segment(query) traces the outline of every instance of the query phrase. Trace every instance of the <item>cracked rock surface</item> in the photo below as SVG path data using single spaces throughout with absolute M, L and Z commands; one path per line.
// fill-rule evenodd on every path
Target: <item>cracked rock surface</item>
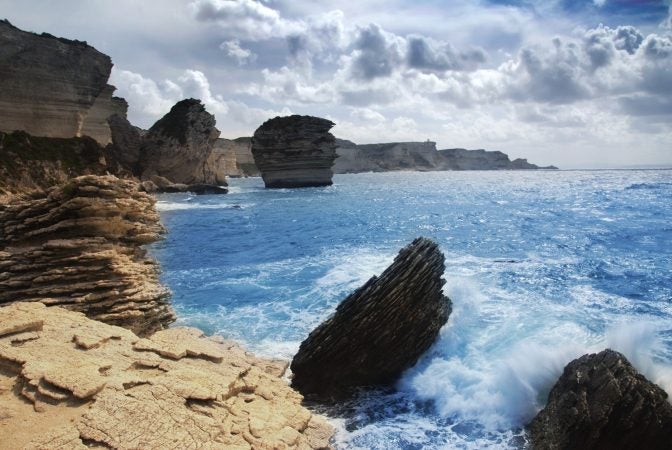
M 213 449 L 301 449 L 328 448 L 333 430 L 324 420 L 301 406 L 302 396 L 293 390 L 279 377 L 287 367 L 285 362 L 259 359 L 247 353 L 234 343 L 215 338 L 205 338 L 200 331 L 190 328 L 171 328 L 144 339 L 126 329 L 91 320 L 81 314 L 36 303 L 15 303 L 0 309 L 0 406 L 0 435 L 10 437 L 0 441 L 0 449 L 19 448 L 41 449 L 98 447 L 120 449 L 208 448 Z

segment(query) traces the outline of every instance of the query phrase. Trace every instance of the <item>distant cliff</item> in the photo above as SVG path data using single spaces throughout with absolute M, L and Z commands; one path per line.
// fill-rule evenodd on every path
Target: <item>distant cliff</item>
M 511 161 L 507 155 L 499 151 L 455 149 L 436 150 L 436 143 L 431 141 L 419 142 L 398 142 L 378 144 L 359 145 L 347 140 L 337 139 L 337 150 L 338 157 L 333 168 L 335 173 L 383 172 L 390 171 L 483 170 L 555 169 L 555 166 L 541 167 L 534 164 L 528 163 L 526 159 L 516 159 Z
M 46 33 L 38 34 L 22 31 L 5 20 L 0 20 L 0 109 L 0 131 L 11 132 L 17 130 L 22 130 L 34 136 L 64 138 L 77 137 L 88 135 L 103 145 L 111 143 L 111 134 L 106 118 L 113 114 L 126 115 L 126 101 L 112 96 L 115 88 L 107 83 L 112 67 L 111 58 L 83 42 L 59 38 Z

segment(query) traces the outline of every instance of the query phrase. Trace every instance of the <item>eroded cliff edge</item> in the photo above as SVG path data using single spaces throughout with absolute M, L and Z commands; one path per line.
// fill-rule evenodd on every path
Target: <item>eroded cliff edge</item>
M 146 339 L 141 339 L 128 330 L 88 319 L 83 315 L 56 307 L 48 309 L 40 303 L 19 303 L 0 308 L 0 436 L 0 448 L 52 449 L 56 448 L 85 449 L 90 447 L 163 449 L 168 448 L 253 449 L 266 448 L 308 449 L 327 448 L 333 431 L 325 421 L 301 406 L 302 396 L 294 391 L 280 378 L 287 363 L 259 359 L 245 352 L 234 343 L 215 338 L 207 338 L 198 330 L 191 328 L 173 328 L 161 331 Z

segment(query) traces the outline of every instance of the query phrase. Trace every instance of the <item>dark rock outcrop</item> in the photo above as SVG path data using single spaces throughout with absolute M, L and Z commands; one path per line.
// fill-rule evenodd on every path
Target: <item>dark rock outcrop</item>
M 287 188 L 325 186 L 331 185 L 333 175 L 332 166 L 336 157 L 335 146 L 335 138 L 329 131 L 335 124 L 327 119 L 315 117 L 294 115 L 285 117 L 276 117 L 265 122 L 256 130 L 252 139 L 252 154 L 267 188 Z
M 139 165 L 142 142 L 142 137 L 138 128 L 134 126 L 122 115 L 114 114 L 107 119 L 108 124 L 111 132 L 111 143 L 106 148 L 111 163 L 114 162 L 134 176 L 140 176 L 141 169 Z
M 597 354 L 585 355 L 571 362 L 566 366 L 562 375 L 550 392 L 547 405 L 535 418 L 528 427 L 533 449 L 556 450 L 573 450 L 668 449 L 672 447 L 672 409 L 665 392 L 636 371 L 623 355 L 612 350 L 605 350 Z
M 186 99 L 175 104 L 168 113 L 151 127 L 143 138 L 139 163 L 142 170 L 142 179 L 148 179 L 152 176 L 157 175 L 167 178 L 173 183 L 192 184 L 198 183 L 211 184 L 218 184 L 216 173 L 205 164 L 210 157 L 215 143 L 219 135 L 219 131 L 215 126 L 215 117 L 206 111 L 202 103 L 195 99 Z
M 397 142 L 377 144 L 358 145 L 350 141 L 337 139 L 337 159 L 333 169 L 335 173 L 385 172 L 390 171 L 430 171 L 453 170 L 509 170 L 532 169 L 558 169 L 552 166 L 540 167 L 529 163 L 524 159 L 518 159 L 511 161 L 505 153 L 497 151 L 454 149 L 437 150 L 435 142 L 428 141 L 422 142 Z
M 111 137 L 105 118 L 114 113 L 125 114 L 124 104 L 111 96 L 115 88 L 107 83 L 113 65 L 109 57 L 83 42 L 60 38 L 44 33 L 40 35 L 22 31 L 3 19 L 0 23 L 0 131 L 10 132 L 20 130 L 35 136 L 66 138 L 90 135 L 102 145 L 109 144 Z
M 36 189 L 43 189 L 65 182 L 69 179 L 80 175 L 91 174 L 101 175 L 112 169 L 107 164 L 106 149 L 102 148 L 96 141 L 89 137 L 59 138 L 37 137 L 31 136 L 22 130 L 10 133 L 0 132 L 0 197 L 26 192 Z M 1 204 L 7 199 L 0 199 Z
M 418 359 L 434 342 L 442 326 L 446 323 L 452 308 L 451 300 L 442 294 L 444 263 L 444 257 L 436 243 L 424 238 L 418 238 L 401 250 L 392 264 L 378 277 L 373 277 L 339 304 L 334 315 L 317 327 L 301 345 L 291 364 L 294 375 L 291 385 L 307 396 L 324 400 L 346 396 L 356 387 L 386 384 L 392 382 L 406 369 L 416 363 Z
M 137 182 L 119 179 L 113 176 L 97 176 L 89 175 L 72 179 L 63 185 L 17 197 L 8 205 L 0 208 L 0 304 L 27 301 L 37 301 L 85 313 L 88 317 L 130 329 L 140 335 L 147 335 L 165 327 L 176 319 L 169 302 L 169 291 L 158 282 L 158 268 L 154 260 L 148 259 L 142 245 L 156 241 L 164 231 L 152 197 L 139 191 Z

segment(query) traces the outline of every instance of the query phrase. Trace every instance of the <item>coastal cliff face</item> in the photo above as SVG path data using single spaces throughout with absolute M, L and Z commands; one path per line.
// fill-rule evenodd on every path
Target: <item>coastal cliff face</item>
M 661 449 L 670 448 L 672 441 L 672 406 L 668 401 L 666 392 L 637 372 L 622 354 L 611 350 L 605 350 L 597 354 L 585 355 L 569 363 L 550 393 L 546 407 L 537 415 L 528 427 L 533 450 L 580 450 Z
M 326 400 L 347 396 L 353 388 L 391 383 L 406 369 L 415 364 L 418 359 L 434 342 L 441 328 L 447 321 L 452 309 L 452 301 L 442 294 L 444 263 L 444 257 L 435 242 L 424 238 L 418 238 L 401 250 L 391 265 L 378 277 L 374 277 L 341 302 L 333 315 L 311 332 L 307 339 L 303 341 L 291 364 L 293 375 L 292 386 L 305 395 Z
M 430 141 L 422 142 L 409 142 L 378 144 L 358 145 L 350 141 L 337 139 L 337 151 L 338 157 L 333 169 L 335 173 L 381 172 L 406 170 L 419 171 L 466 170 L 507 170 L 530 169 L 557 169 L 553 166 L 541 167 L 529 163 L 524 159 L 518 159 L 511 161 L 507 155 L 498 151 L 456 149 L 436 150 L 436 143 Z
M 331 168 L 336 157 L 335 148 L 335 137 L 328 131 L 335 125 L 331 121 L 317 117 L 293 115 L 286 117 L 276 117 L 265 122 L 256 130 L 252 139 L 252 154 L 267 188 L 288 188 L 322 186 L 327 186 L 332 184 L 333 173 Z
M 259 176 L 259 172 L 254 161 L 251 146 L 252 148 L 251 138 L 247 137 L 242 137 L 231 140 L 222 138 L 217 139 L 210 159 L 208 163 L 217 174 L 218 179 L 223 179 L 224 176 L 239 177 Z
M 19 129 L 35 136 L 66 138 L 83 136 L 87 132 L 103 146 L 110 142 L 110 134 L 105 115 L 109 111 L 120 112 L 124 105 L 111 97 L 115 88 L 107 84 L 112 66 L 111 59 L 84 42 L 74 41 L 45 34 L 38 35 L 20 30 L 5 20 L 0 22 L 0 131 L 12 132 Z
M 143 340 L 125 329 L 90 320 L 83 315 L 59 308 L 47 308 L 40 303 L 17 303 L 0 308 L 0 406 L 0 448 L 52 449 L 56 448 L 85 449 L 91 446 L 115 449 L 203 448 L 218 449 L 309 449 L 328 448 L 333 429 L 322 419 L 301 406 L 302 397 L 281 379 L 287 363 L 256 358 L 233 343 L 217 338 L 207 338 L 198 330 L 191 328 L 170 328 Z
M 0 208 L 0 304 L 40 301 L 48 305 L 58 305 L 74 311 L 79 311 L 94 319 L 128 328 L 140 335 L 147 335 L 164 328 L 176 319 L 169 301 L 169 291 L 159 284 L 157 263 L 147 257 L 142 245 L 157 241 L 164 230 L 159 221 L 153 198 L 139 191 L 137 183 L 112 176 L 81 176 L 56 187 L 13 198 L 12 203 Z
M 151 127 L 143 138 L 140 154 L 140 165 L 142 169 L 142 179 L 149 179 L 156 175 L 166 178 L 174 183 L 191 184 L 198 183 L 217 184 L 218 176 L 217 171 L 207 163 L 220 132 L 215 127 L 215 119 L 213 115 L 207 112 L 201 102 L 195 99 L 185 99 L 174 105 L 168 113 Z

